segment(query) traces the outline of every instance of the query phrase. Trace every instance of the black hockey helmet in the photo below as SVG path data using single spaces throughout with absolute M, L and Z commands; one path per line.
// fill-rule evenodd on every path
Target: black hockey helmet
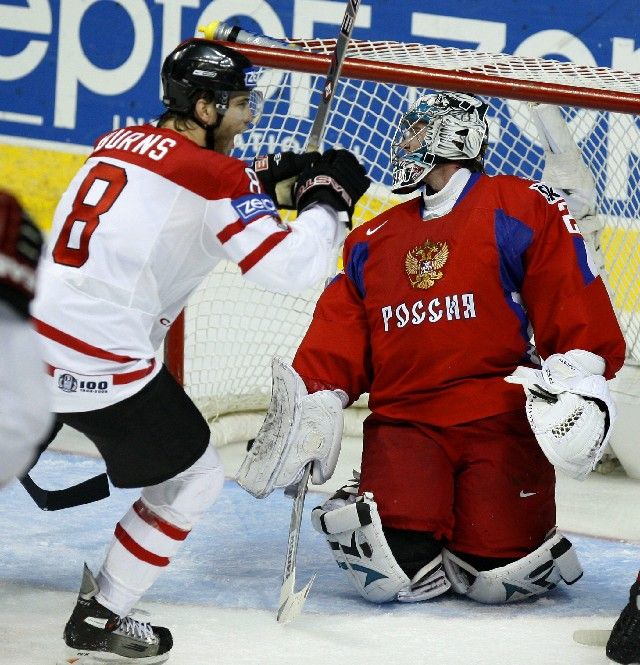
M 193 38 L 184 41 L 165 58 L 161 73 L 163 92 L 163 102 L 169 111 L 188 115 L 192 110 L 197 94 L 204 91 L 212 93 L 217 107 L 223 113 L 227 109 L 231 92 L 252 92 L 256 84 L 258 71 L 244 55 L 232 49 L 205 39 Z M 261 94 L 259 99 L 251 100 L 253 106 L 261 106 Z

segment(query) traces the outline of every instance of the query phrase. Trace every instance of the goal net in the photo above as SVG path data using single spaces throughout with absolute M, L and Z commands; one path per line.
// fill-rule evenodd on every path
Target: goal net
M 599 248 L 606 281 L 628 344 L 628 372 L 621 377 L 623 397 L 632 405 L 640 393 L 640 383 L 632 369 L 640 360 L 640 75 L 553 61 L 415 44 L 355 41 L 351 42 L 329 116 L 322 149 L 337 146 L 352 150 L 365 166 L 374 183 L 355 210 L 354 224 L 362 223 L 400 200 L 391 195 L 390 143 L 402 115 L 417 96 L 438 89 L 474 92 L 489 103 L 488 122 L 491 129 L 485 167 L 489 174 L 513 174 L 541 180 L 546 159 L 531 112 L 532 102 L 557 105 L 595 183 L 595 217 L 586 217 L 584 231 Z M 274 354 L 290 361 L 309 323 L 320 288 L 299 296 L 271 293 L 242 279 L 233 264 L 220 264 L 193 296 L 186 310 L 183 333 L 179 325 L 171 332 L 167 360 L 175 373 L 183 366 L 184 386 L 211 423 L 216 444 L 253 438 L 261 422 L 271 389 L 270 363 Z M 234 155 L 248 161 L 258 154 L 280 150 L 303 151 L 335 45 L 333 40 L 296 41 L 300 51 L 233 45 L 262 67 L 259 84 L 265 95 L 265 112 L 255 128 L 238 145 Z M 366 398 L 349 410 L 356 433 L 366 411 Z M 554 185 L 572 188 L 573 182 L 559 182 Z

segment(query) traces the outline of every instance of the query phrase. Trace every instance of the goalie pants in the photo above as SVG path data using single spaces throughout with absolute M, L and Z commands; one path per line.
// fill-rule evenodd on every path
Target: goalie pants
M 365 421 L 360 492 L 372 492 L 384 527 L 430 532 L 451 550 L 483 557 L 521 558 L 538 547 L 555 524 L 555 471 L 540 449 L 532 433 L 523 409 L 463 424 L 443 428 L 380 419 L 374 414 Z

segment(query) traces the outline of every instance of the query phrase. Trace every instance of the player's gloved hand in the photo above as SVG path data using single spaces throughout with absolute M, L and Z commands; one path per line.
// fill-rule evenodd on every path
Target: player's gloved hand
M 604 453 L 616 414 L 616 410 L 604 376 L 605 362 L 603 358 L 586 350 L 575 349 L 562 354 L 555 354 L 544 360 L 540 369 L 519 366 L 510 376 L 505 377 L 506 382 L 523 385 L 526 396 L 526 414 L 533 432 L 541 448 L 551 463 L 576 479 L 584 479 L 596 465 Z
M 0 300 L 4 300 L 25 318 L 29 316 L 28 307 L 34 293 L 35 281 L 35 270 L 39 259 L 43 241 L 41 232 L 20 205 L 14 196 L 4 191 L 0 191 Z
M 340 150 L 330 149 L 300 175 L 294 189 L 295 199 L 298 212 L 313 203 L 324 203 L 339 211 L 345 211 L 348 215 L 348 225 L 351 229 L 351 220 L 356 203 L 369 187 L 371 181 L 368 177 L 364 168 L 353 154 L 346 150 Z
M 293 197 L 293 190 L 296 180 L 303 171 L 311 166 L 320 156 L 320 152 L 314 152 L 299 154 L 289 151 L 275 153 L 257 157 L 253 163 L 253 168 L 264 190 L 274 201 L 279 209 L 296 209 Z

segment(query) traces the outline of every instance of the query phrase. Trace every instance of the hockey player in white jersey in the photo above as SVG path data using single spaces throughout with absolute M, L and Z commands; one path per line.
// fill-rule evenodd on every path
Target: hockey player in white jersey
M 370 182 L 354 155 L 343 150 L 297 156 L 289 153 L 262 158 L 260 174 L 228 154 L 235 138 L 257 119 L 263 100 L 255 88 L 256 71 L 245 57 L 231 49 L 206 40 L 190 39 L 179 45 L 164 61 L 162 72 L 165 112 L 156 124 L 117 129 L 102 137 L 58 204 L 41 274 L 33 315 L 43 343 L 58 428 L 66 424 L 85 434 L 97 447 L 105 461 L 110 481 L 117 487 L 143 487 L 140 497 L 118 523 L 106 559 L 95 577 L 85 565 L 80 595 L 64 632 L 70 663 L 93 662 L 91 654 L 111 662 L 161 663 L 168 659 L 173 640 L 169 630 L 136 620 L 129 612 L 166 566 L 198 520 L 221 492 L 224 476 L 219 456 L 209 442 L 209 426 L 187 395 L 156 357 L 164 336 L 196 287 L 222 258 L 236 262 L 246 278 L 276 291 L 298 292 L 318 283 L 325 275 L 346 230 L 342 212 L 349 216 Z M 282 222 L 277 209 L 288 205 L 299 211 L 292 227 Z M 296 184 L 278 200 L 274 200 L 276 184 L 297 175 Z
M 42 235 L 15 197 L 7 191 L 0 190 L 0 487 L 25 470 L 33 459 L 38 446 L 46 436 L 51 423 L 48 392 L 42 373 L 42 362 L 39 352 L 39 343 L 29 319 L 29 304 L 33 296 L 36 269 L 42 245 Z

